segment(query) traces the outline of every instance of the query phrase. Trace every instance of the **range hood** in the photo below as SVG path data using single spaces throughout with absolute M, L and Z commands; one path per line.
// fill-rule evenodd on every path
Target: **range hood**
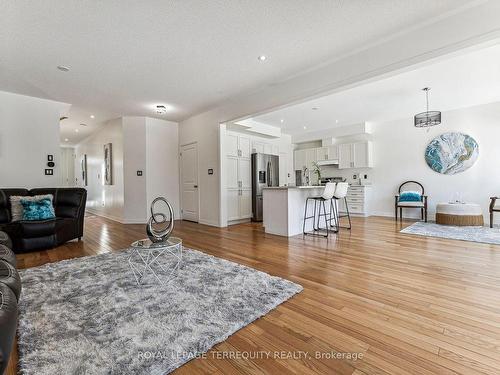
M 317 164 L 320 166 L 334 165 L 338 165 L 339 164 L 339 160 L 337 159 L 334 159 L 330 160 L 325 160 L 317 161 Z

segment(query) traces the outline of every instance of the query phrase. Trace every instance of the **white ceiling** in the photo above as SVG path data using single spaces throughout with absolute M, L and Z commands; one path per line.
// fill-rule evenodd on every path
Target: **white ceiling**
M 322 0 L 248 0 L 115 1 L 4 0 L 0 12 L 0 90 L 8 91 L 70 103 L 77 109 L 70 115 L 75 123 L 86 122 L 88 113 L 106 113 L 109 118 L 120 115 L 155 115 L 153 105 L 166 104 L 170 111 L 162 118 L 177 121 L 217 105 L 234 96 L 259 89 L 378 42 L 470 4 L 468 0 L 358 0 L 344 1 Z M 55 68 L 60 64 L 72 69 L 64 74 Z M 264 54 L 268 57 L 265 62 L 258 61 L 257 57 Z
M 411 122 L 414 114 L 425 111 L 425 96 L 420 88 L 431 87 L 429 98 L 431 110 L 443 111 L 500 101 L 500 44 L 490 47 L 470 52 L 390 77 L 362 85 L 330 95 L 291 106 L 259 116 L 252 119 L 269 125 L 280 126 L 283 132 L 292 135 L 299 135 L 314 131 L 365 122 L 385 121 L 406 118 Z

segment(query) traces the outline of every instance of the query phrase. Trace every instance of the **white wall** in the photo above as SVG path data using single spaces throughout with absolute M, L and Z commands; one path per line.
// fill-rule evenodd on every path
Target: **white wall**
M 322 169 L 325 175 L 343 176 L 352 182 L 352 175 L 359 172 L 367 173 L 373 184 L 373 194 L 372 215 L 394 216 L 394 197 L 400 184 L 407 180 L 416 180 L 423 184 L 429 197 L 429 210 L 430 218 L 434 217 L 436 204 L 440 202 L 447 202 L 454 198 L 456 192 L 460 193 L 463 200 L 480 204 L 482 208 L 485 220 L 489 220 L 489 197 L 500 195 L 500 150 L 498 144 L 500 137 L 499 117 L 500 113 L 500 102 L 461 109 L 442 113 L 442 124 L 428 130 L 415 128 L 411 117 L 396 121 L 373 124 L 372 140 L 373 144 L 374 169 L 358 169 L 340 170 L 331 167 Z M 479 144 L 479 159 L 468 171 L 454 175 L 442 175 L 431 170 L 425 162 L 424 153 L 429 142 L 440 134 L 451 131 L 465 133 L 473 137 Z M 418 217 L 416 210 L 406 210 L 405 216 Z M 500 216 L 495 220 L 500 223 Z
M 180 218 L 180 205 L 179 164 L 178 123 L 151 118 L 146 118 L 146 143 L 147 151 L 146 156 L 147 172 L 146 176 L 147 192 L 147 207 L 149 208 L 152 202 L 155 198 L 160 196 L 164 197 L 172 204 L 176 218 Z
M 124 149 L 124 195 L 125 205 L 123 222 L 128 223 L 145 223 L 147 212 L 147 195 L 146 178 L 147 174 L 146 147 L 146 117 L 123 117 Z M 138 169 L 144 172 L 142 176 L 137 176 Z
M 78 186 L 87 188 L 87 209 L 91 212 L 118 221 L 123 222 L 124 218 L 124 177 L 123 173 L 124 153 L 124 140 L 121 119 L 115 119 L 109 121 L 95 133 L 81 143 L 76 147 L 75 172 Z M 104 159 L 104 145 L 107 143 L 112 143 L 113 185 L 104 185 L 103 179 Z M 81 171 L 81 159 L 85 153 L 87 157 L 88 186 L 83 186 Z
M 68 108 L 68 104 L 0 91 L 0 169 L 1 187 L 33 188 L 38 187 L 54 187 L 59 186 L 61 181 L 60 172 L 60 149 L 59 118 L 62 111 Z M 55 167 L 53 176 L 45 176 L 44 172 L 49 154 L 54 156 Z

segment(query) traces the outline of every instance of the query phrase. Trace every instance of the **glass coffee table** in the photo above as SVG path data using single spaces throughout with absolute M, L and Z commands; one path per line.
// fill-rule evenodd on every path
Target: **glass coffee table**
M 136 279 L 138 285 L 142 285 L 149 276 L 154 276 L 159 283 L 165 284 L 175 277 L 182 263 L 182 254 L 183 248 L 182 243 L 182 239 L 175 237 L 169 237 L 166 241 L 155 243 L 148 239 L 138 240 L 131 244 L 132 251 L 128 259 L 129 265 Z

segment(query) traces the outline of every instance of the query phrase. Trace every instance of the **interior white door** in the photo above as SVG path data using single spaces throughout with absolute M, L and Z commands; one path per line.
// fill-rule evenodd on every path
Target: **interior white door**
M 199 218 L 199 205 L 198 182 L 198 162 L 197 143 L 181 146 L 181 202 L 182 206 L 181 211 L 181 216 L 183 220 L 186 220 L 198 222 Z

